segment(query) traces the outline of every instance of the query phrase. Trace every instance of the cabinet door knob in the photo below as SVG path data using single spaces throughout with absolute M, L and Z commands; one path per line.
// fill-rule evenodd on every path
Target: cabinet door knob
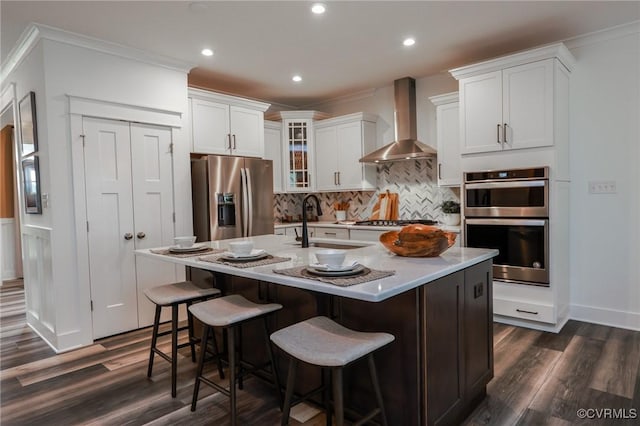
M 146 236 L 147 235 L 143 232 L 138 232 L 137 234 L 137 238 L 140 239 L 144 239 Z
M 131 233 L 125 233 L 124 235 L 124 239 L 127 240 L 131 240 L 133 238 L 133 234 Z

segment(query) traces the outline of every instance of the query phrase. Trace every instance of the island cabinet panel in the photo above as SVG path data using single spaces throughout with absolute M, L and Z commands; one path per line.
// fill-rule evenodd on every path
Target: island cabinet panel
M 375 332 L 386 332 L 394 335 L 396 340 L 374 353 L 379 380 L 389 425 L 420 425 L 425 423 L 421 418 L 423 393 L 421 381 L 421 333 L 419 297 L 420 290 L 414 289 L 381 302 L 374 303 L 345 298 L 337 301 L 339 306 L 339 322 L 347 327 L 360 331 Z M 361 414 L 368 413 L 376 407 L 376 400 L 371 381 L 366 358 L 349 366 L 344 372 L 344 388 L 345 406 Z
M 464 368 L 463 344 L 464 298 L 464 272 L 458 272 L 435 281 L 424 286 L 423 297 L 424 339 L 422 343 L 424 347 L 424 380 L 427 385 L 426 408 L 425 416 L 429 425 L 453 424 L 462 410 L 464 394 L 463 372 Z
M 484 397 L 485 386 L 493 376 L 493 348 L 492 269 L 490 265 L 487 269 L 484 263 L 471 267 L 464 271 L 465 276 L 463 328 L 464 332 L 464 387 L 467 401 L 473 397 Z

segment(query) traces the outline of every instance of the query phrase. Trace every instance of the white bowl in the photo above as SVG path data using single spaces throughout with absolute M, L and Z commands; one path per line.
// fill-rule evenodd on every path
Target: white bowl
M 334 267 L 338 267 L 343 265 L 346 255 L 346 250 L 330 249 L 325 250 L 320 250 L 315 253 L 316 258 L 320 264 L 325 264 Z
M 250 255 L 254 245 L 253 241 L 240 241 L 234 242 L 229 243 L 229 247 L 231 252 L 237 255 L 243 256 Z
M 178 246 L 182 248 L 186 248 L 190 247 L 194 244 L 196 240 L 196 236 L 180 236 L 174 238 L 174 243 Z

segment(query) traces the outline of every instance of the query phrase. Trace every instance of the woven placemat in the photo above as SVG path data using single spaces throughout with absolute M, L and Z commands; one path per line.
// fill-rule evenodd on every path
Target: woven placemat
M 222 249 L 216 249 L 209 247 L 206 248 L 208 249 L 195 252 L 181 253 L 176 253 L 172 252 L 168 249 L 154 249 L 150 250 L 151 253 L 181 258 L 200 256 L 204 254 L 209 254 L 211 255 L 217 253 L 222 253 L 228 250 Z
M 198 259 L 206 262 L 217 263 L 222 264 L 239 268 L 248 268 L 290 261 L 291 258 L 280 257 L 271 255 L 268 255 L 264 258 L 256 260 L 248 261 L 229 261 L 221 259 L 219 255 L 215 255 L 211 254 L 213 255 L 203 256 Z
M 293 277 L 310 279 L 338 286 L 345 287 L 357 284 L 368 282 L 394 275 L 396 271 L 386 271 L 376 270 L 365 267 L 362 273 L 354 276 L 329 277 L 313 275 L 306 270 L 306 266 L 301 266 L 285 269 L 274 269 L 272 272 Z

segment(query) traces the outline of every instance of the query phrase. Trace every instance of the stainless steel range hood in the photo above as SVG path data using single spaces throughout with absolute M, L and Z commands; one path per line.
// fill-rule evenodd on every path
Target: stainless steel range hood
M 415 159 L 432 157 L 436 155 L 435 149 L 417 140 L 416 109 L 416 101 L 415 80 L 410 77 L 394 80 L 395 118 L 396 141 L 382 147 L 364 156 L 359 161 L 365 163 L 375 163 Z

